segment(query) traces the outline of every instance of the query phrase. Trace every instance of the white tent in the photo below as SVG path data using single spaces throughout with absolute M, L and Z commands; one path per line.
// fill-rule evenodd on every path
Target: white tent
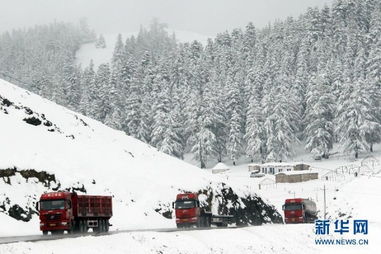
M 212 168 L 212 173 L 219 173 L 227 171 L 230 169 L 227 165 L 221 162 L 217 164 Z

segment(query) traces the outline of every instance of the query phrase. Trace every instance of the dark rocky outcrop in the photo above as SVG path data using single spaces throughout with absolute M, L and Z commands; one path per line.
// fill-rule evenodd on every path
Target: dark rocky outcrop
M 160 214 L 164 217 L 168 219 L 172 219 L 173 217 L 173 211 L 170 204 L 159 204 L 159 207 L 155 209 L 155 213 L 156 212 Z
M 232 188 L 221 182 L 217 187 L 213 189 L 210 187 L 205 190 L 199 191 L 199 194 L 204 194 L 207 196 L 206 209 L 209 211 L 213 201 L 218 203 L 218 213 L 222 215 L 234 215 L 234 220 L 237 226 L 250 225 L 260 225 L 264 223 L 283 223 L 282 217 L 274 206 L 266 204 L 259 196 L 255 195 L 238 196 Z
M 52 182 L 56 183 L 56 179 L 54 174 L 50 174 L 44 171 L 37 171 L 33 169 L 28 169 L 26 170 L 22 170 L 18 171 L 22 177 L 26 179 L 28 181 L 29 178 L 37 178 L 39 182 L 44 184 L 44 186 L 49 188 L 50 187 Z
M 14 181 L 20 183 L 19 180 L 13 179 L 12 178 L 18 175 L 25 179 L 26 183 L 32 178 L 37 179 L 37 182 L 33 182 L 33 184 L 42 184 L 45 189 L 45 192 L 56 191 L 66 191 L 86 193 L 86 189 L 84 185 L 77 182 L 74 186 L 62 188 L 60 182 L 56 178 L 54 174 L 50 174 L 45 171 L 38 171 L 34 169 L 25 169 L 21 170 L 15 167 L 14 168 L 0 169 L 0 177 L 3 178 L 5 184 L 12 185 Z M 0 198 L 0 212 L 4 213 L 15 219 L 27 222 L 30 221 L 33 215 L 39 214 L 34 205 L 36 204 L 37 200 L 37 195 L 26 195 L 25 198 L 26 201 L 25 204 L 33 204 L 31 208 L 29 205 L 23 205 L 12 202 L 12 200 L 4 194 Z M 14 185 L 15 189 L 19 185 Z
M 36 126 L 41 125 L 42 121 L 41 123 L 41 120 L 33 116 L 29 118 L 24 118 L 23 121 L 27 122 L 29 124 Z
M 19 205 L 15 204 L 8 209 L 8 215 L 13 218 L 17 220 L 21 220 L 22 221 L 27 222 L 31 220 L 33 214 L 39 214 L 34 210 L 33 210 L 29 207 L 25 210 L 21 207 Z
M 197 194 L 204 194 L 207 199 L 199 203 L 206 211 L 211 211 L 211 207 L 217 204 L 218 215 L 234 215 L 234 222 L 237 226 L 256 225 L 260 225 L 264 223 L 283 223 L 282 217 L 273 205 L 266 204 L 258 195 L 252 195 L 238 196 L 232 188 L 223 183 L 221 183 L 216 186 L 209 186 L 203 190 L 199 190 Z M 159 204 L 155 211 L 168 219 L 173 219 L 173 209 L 171 204 Z M 185 193 L 188 191 L 179 190 L 179 192 Z
M 11 182 L 10 177 L 15 175 L 17 171 L 16 168 L 9 168 L 5 169 L 0 169 L 0 178 L 1 176 L 6 184 L 10 184 Z

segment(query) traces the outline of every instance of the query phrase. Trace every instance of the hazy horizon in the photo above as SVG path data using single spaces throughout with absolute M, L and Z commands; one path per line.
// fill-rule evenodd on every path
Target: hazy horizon
M 4 11 L 0 17 L 0 32 L 21 28 L 27 28 L 35 25 L 51 23 L 55 21 L 78 22 L 82 18 L 86 18 L 90 27 L 98 33 L 136 32 L 141 25 L 147 25 L 153 18 L 157 18 L 160 22 L 167 24 L 170 29 L 174 30 L 187 31 L 207 36 L 213 36 L 220 32 L 238 27 L 243 27 L 249 22 L 253 22 L 256 27 L 260 28 L 277 20 L 282 20 L 289 16 L 297 17 L 311 7 L 322 7 L 326 4 L 330 5 L 334 0 L 290 0 L 286 2 L 281 0 L 211 0 L 207 1 L 197 0 L 190 1 L 180 0 L 143 0 L 139 1 L 129 0 L 44 0 L 16 0 L 12 1 L 0 0 L 0 3 Z

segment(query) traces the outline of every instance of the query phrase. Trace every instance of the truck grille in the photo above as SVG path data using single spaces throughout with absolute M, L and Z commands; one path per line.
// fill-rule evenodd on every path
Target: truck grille
M 61 214 L 46 214 L 45 217 L 46 221 L 53 221 L 60 220 L 62 216 Z

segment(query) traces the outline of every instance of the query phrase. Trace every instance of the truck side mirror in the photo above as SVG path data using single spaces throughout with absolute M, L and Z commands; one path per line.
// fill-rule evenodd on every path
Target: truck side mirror
M 285 205 L 282 205 L 282 210 L 285 210 Z
M 173 209 L 175 205 L 173 201 L 172 203 L 172 207 Z
M 71 209 L 72 208 L 71 203 L 71 201 L 69 199 L 67 202 L 68 209 Z
M 40 202 L 36 202 L 36 203 L 35 207 L 38 212 L 40 209 Z

